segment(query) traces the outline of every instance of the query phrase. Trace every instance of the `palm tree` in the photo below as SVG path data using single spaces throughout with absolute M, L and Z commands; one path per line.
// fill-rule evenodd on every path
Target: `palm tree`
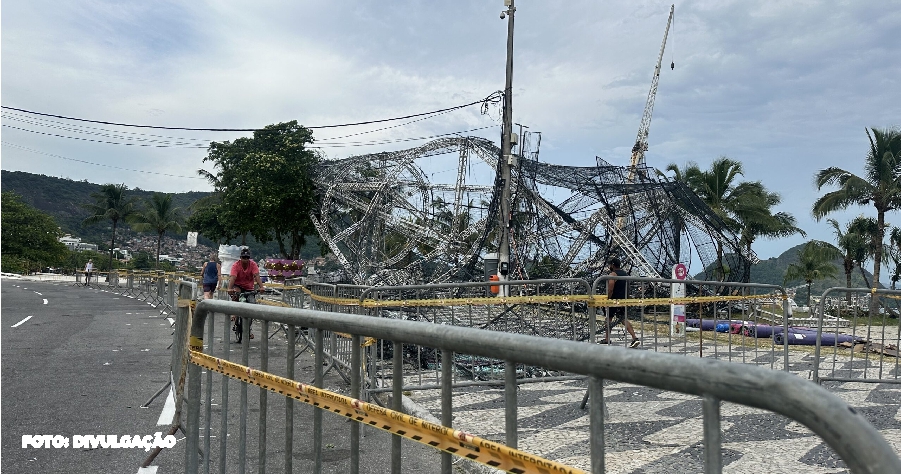
M 772 213 L 772 207 L 782 203 L 779 194 L 768 192 L 760 182 L 747 183 L 744 195 L 736 207 L 735 214 L 741 225 L 741 241 L 750 254 L 752 243 L 759 237 L 773 239 L 788 237 L 797 233 L 806 238 L 806 233 L 797 226 L 796 220 L 791 214 L 784 212 Z
M 875 218 L 861 215 L 853 219 L 848 226 L 848 232 L 857 236 L 861 249 L 856 255 L 855 261 L 867 287 L 871 287 L 870 281 L 867 277 L 863 267 L 868 260 L 875 255 L 875 247 L 880 244 L 877 235 L 878 224 Z M 873 286 L 878 285 L 878 280 L 873 280 Z
M 894 264 L 894 269 L 891 278 L 891 289 L 894 290 L 898 281 L 901 280 L 901 228 L 897 227 L 894 227 L 890 234 L 888 250 L 889 255 Z
M 134 198 L 126 198 L 127 185 L 121 184 L 117 185 L 112 183 L 102 185 L 100 191 L 90 194 L 95 202 L 86 204 L 82 206 L 90 211 L 91 215 L 83 221 L 83 225 L 91 225 L 108 220 L 112 222 L 112 235 L 109 249 L 110 269 L 112 268 L 114 243 L 118 224 L 122 222 L 129 222 L 136 216 L 137 211 Z
M 813 205 L 813 215 L 819 219 L 832 212 L 845 209 L 851 205 L 864 205 L 871 204 L 875 207 L 877 214 L 876 238 L 878 243 L 874 253 L 874 285 L 879 283 L 882 259 L 882 243 L 885 233 L 885 212 L 901 208 L 901 131 L 894 129 L 881 129 L 872 128 L 866 131 L 870 144 L 865 160 L 865 177 L 860 177 L 839 167 L 832 167 L 819 171 L 814 178 L 819 190 L 828 185 L 840 188 L 820 197 Z M 871 318 L 876 315 L 877 304 L 871 304 L 869 309 Z
M 742 184 L 737 183 L 738 176 L 743 176 L 742 163 L 723 156 L 714 161 L 708 171 L 702 171 L 695 164 L 691 163 L 683 170 L 683 179 L 708 206 L 733 230 L 737 230 L 739 226 L 733 213 L 743 192 L 747 191 L 747 187 L 741 188 Z
M 135 222 L 132 226 L 133 229 L 141 232 L 152 231 L 156 233 L 158 237 L 156 257 L 156 267 L 158 270 L 162 235 L 169 231 L 178 232 L 182 230 L 182 223 L 181 208 L 173 207 L 171 194 L 166 194 L 154 193 L 148 207 L 138 215 Z
M 742 219 L 755 219 L 759 222 L 770 222 L 775 219 L 770 213 L 766 203 L 773 200 L 773 196 L 765 191 L 759 182 L 746 182 L 738 183 L 738 177 L 743 175 L 742 163 L 723 156 L 714 161 L 708 170 L 701 170 L 696 163 L 690 162 L 681 170 L 674 164 L 670 164 L 666 169 L 675 173 L 676 179 L 685 183 L 711 208 L 712 212 L 722 220 L 727 228 L 739 234 L 742 230 Z M 727 272 L 723 262 L 723 243 L 717 240 L 716 250 L 718 266 L 717 273 L 723 275 Z M 793 217 L 782 214 L 783 224 L 794 226 Z M 765 226 L 761 225 L 761 230 L 765 230 Z
M 806 281 L 808 289 L 806 306 L 810 307 L 810 301 L 811 285 L 813 281 L 834 277 L 837 275 L 837 269 L 832 262 L 839 254 L 838 249 L 831 245 L 825 242 L 813 240 L 807 243 L 802 249 L 799 255 L 799 263 L 790 263 L 784 275 L 784 283 L 791 281 L 800 279 Z
M 865 260 L 866 256 L 866 246 L 861 236 L 853 231 L 849 222 L 844 231 L 835 219 L 826 220 L 832 225 L 838 246 L 836 247 L 841 251 L 842 264 L 846 280 L 846 287 L 851 289 L 853 271 L 858 262 Z M 851 300 L 851 293 L 847 292 L 847 303 L 850 308 Z

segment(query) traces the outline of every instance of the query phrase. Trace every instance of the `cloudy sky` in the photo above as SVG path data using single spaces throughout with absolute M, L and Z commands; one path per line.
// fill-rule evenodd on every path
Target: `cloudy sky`
M 253 128 L 294 119 L 310 127 L 415 114 L 476 101 L 503 87 L 506 25 L 499 17 L 503 1 L 279 2 L 166 2 L 5 0 L 2 11 L 2 105 L 58 115 L 121 123 L 203 128 Z M 811 180 L 815 170 L 836 165 L 860 174 L 868 145 L 864 127 L 901 126 L 900 1 L 737 1 L 701 0 L 678 2 L 664 60 L 666 67 L 662 72 L 649 142 L 648 164 L 659 168 L 692 160 L 704 167 L 723 154 L 744 163 L 746 180 L 759 180 L 784 198 L 779 210 L 793 213 L 810 237 L 831 240 L 829 225 L 812 220 L 809 207 L 819 194 Z M 513 120 L 542 133 L 541 161 L 588 167 L 598 155 L 615 164 L 628 163 L 666 23 L 670 2 L 645 0 L 565 1 L 519 0 L 516 13 Z M 121 128 L 30 116 L 4 109 L 2 168 L 100 183 L 115 182 L 150 190 L 170 192 L 210 189 L 197 175 L 209 140 L 235 139 L 240 133 L 172 131 Z M 377 132 L 374 126 L 317 130 L 315 135 L 329 157 L 407 148 L 425 140 L 391 141 L 479 129 L 469 134 L 497 138 L 497 110 L 485 115 L 472 108 Z M 755 245 L 761 258 L 772 257 L 805 239 L 799 237 Z M 166 147 L 129 146 L 99 142 L 177 144 Z M 872 209 L 857 208 L 836 217 L 845 219 Z M 387 140 L 379 145 L 360 146 L 360 142 Z M 887 219 L 901 225 L 901 214 Z

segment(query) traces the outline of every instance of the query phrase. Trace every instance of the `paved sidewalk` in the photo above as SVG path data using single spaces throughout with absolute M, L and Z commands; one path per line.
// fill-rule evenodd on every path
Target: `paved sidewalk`
M 628 384 L 608 381 L 604 390 L 609 416 L 605 427 L 607 473 L 691 473 L 704 472 L 703 459 L 701 401 L 699 397 Z M 780 415 L 757 409 L 724 402 L 722 410 L 724 473 L 848 473 L 843 463 L 820 439 L 802 425 Z M 589 411 L 578 409 L 587 385 L 582 381 L 522 384 L 519 390 L 519 449 L 587 470 L 589 466 Z M 896 450 L 901 454 L 901 384 L 830 383 L 825 386 L 865 416 L 883 435 Z M 473 387 L 454 391 L 454 427 L 499 442 L 504 442 L 504 388 Z M 436 416 L 440 413 L 440 392 L 422 391 L 409 395 L 415 402 Z M 806 379 L 812 367 L 813 355 L 792 351 L 790 361 L 793 372 Z

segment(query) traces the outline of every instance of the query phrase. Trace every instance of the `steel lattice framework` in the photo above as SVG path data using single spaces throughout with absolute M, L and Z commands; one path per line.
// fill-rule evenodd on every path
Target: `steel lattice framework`
M 472 137 L 441 138 L 407 150 L 371 154 L 322 162 L 315 179 L 322 195 L 321 208 L 313 215 L 318 232 L 344 269 L 343 280 L 372 285 L 388 285 L 483 280 L 482 256 L 496 249 L 500 183 L 493 176 L 478 182 L 469 172 L 476 160 L 496 171 L 500 149 L 487 139 Z M 755 255 L 742 248 L 736 235 L 684 183 L 668 180 L 646 165 L 636 169 L 611 165 L 598 157 L 594 167 L 562 166 L 539 162 L 526 144 L 513 169 L 512 188 L 511 250 L 512 278 L 563 277 L 593 277 L 601 274 L 609 257 L 619 256 L 634 275 L 668 276 L 674 263 L 699 261 L 703 268 L 693 270 L 709 279 L 746 280 Z M 420 164 L 444 155 L 456 155 L 456 183 L 448 184 L 431 183 Z

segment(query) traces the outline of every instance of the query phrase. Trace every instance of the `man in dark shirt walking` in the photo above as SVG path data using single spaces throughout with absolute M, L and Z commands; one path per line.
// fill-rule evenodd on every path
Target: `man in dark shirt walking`
M 626 317 L 626 308 L 621 306 L 619 307 L 608 307 L 606 325 L 605 338 L 600 342 L 603 344 L 609 344 L 610 332 L 613 326 L 620 323 L 624 323 L 626 330 L 631 335 L 632 340 L 628 347 L 633 348 L 640 346 L 640 342 L 630 322 Z M 625 280 L 614 280 L 612 279 L 607 281 L 607 295 L 608 299 L 625 299 L 627 294 L 627 285 L 629 283 Z M 621 263 L 619 259 L 615 257 L 610 260 L 610 275 L 615 276 L 628 276 L 629 273 L 621 269 Z

